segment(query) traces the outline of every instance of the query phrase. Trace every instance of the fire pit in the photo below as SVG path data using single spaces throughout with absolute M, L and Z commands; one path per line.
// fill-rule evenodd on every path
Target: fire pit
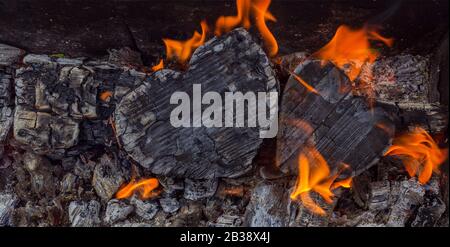
M 167 3 L 113 1 L 100 4 L 74 1 L 33 4 L 3 0 L 0 21 L 0 226 L 271 226 L 448 226 L 448 44 L 447 1 L 436 1 L 420 5 L 413 2 L 377 3 L 370 1 L 302 1 L 239 0 L 235 1 L 207 1 L 200 6 L 190 2 L 181 2 L 169 8 Z M 423 13 L 433 13 L 426 24 L 422 19 Z M 9 16 L 30 16 L 30 21 Z

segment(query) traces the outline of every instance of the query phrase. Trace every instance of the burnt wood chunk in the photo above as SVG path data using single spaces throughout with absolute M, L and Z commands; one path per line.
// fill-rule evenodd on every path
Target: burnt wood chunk
M 46 155 L 56 158 L 61 158 L 67 155 L 76 155 L 78 150 L 85 149 L 98 144 L 108 146 L 114 139 L 112 130 L 108 121 L 110 114 L 114 111 L 115 103 L 127 92 L 142 82 L 145 74 L 126 68 L 120 68 L 114 65 L 99 61 L 85 61 L 81 59 L 57 58 L 44 55 L 29 54 L 23 58 L 24 65 L 16 70 L 15 79 L 15 99 L 16 109 L 14 113 L 13 135 L 15 140 L 25 149 L 31 150 L 39 154 Z M 10 109 L 2 107 L 2 119 L 9 114 L 13 114 Z M 0 93 L 7 92 L 6 84 L 0 87 Z M 76 145 L 82 147 L 77 150 Z
M 342 163 L 349 164 L 353 175 L 357 175 L 374 164 L 383 153 L 390 143 L 394 130 L 394 126 L 383 110 L 378 108 L 369 108 L 367 102 L 364 98 L 352 96 L 351 83 L 342 71 L 330 63 L 323 65 L 318 60 L 307 60 L 296 68 L 295 73 L 316 90 L 318 94 L 308 90 L 291 75 L 284 90 L 280 113 L 280 128 L 277 141 L 277 162 L 282 171 L 296 173 L 298 154 L 306 144 L 313 143 L 328 163 L 331 170 L 335 169 Z
M 364 66 L 358 81 L 367 81 L 369 84 L 362 88 L 369 88 L 374 93 L 371 95 L 364 95 L 364 90 L 355 90 L 356 94 L 366 97 L 370 97 L 377 102 L 377 105 L 381 107 L 391 114 L 392 118 L 398 127 L 403 127 L 406 125 L 419 125 L 431 132 L 440 132 L 446 128 L 448 124 L 448 106 L 441 103 L 439 99 L 445 96 L 447 90 L 443 90 L 439 88 L 438 81 L 443 79 L 437 76 L 440 70 L 445 70 L 445 68 L 440 68 L 433 59 L 428 56 L 404 54 L 393 56 L 379 58 L 373 65 Z
M 24 53 L 24 51 L 20 49 L 7 45 L 0 43 L 0 143 L 4 142 L 11 128 L 13 122 L 14 108 L 14 89 L 13 84 L 14 70 Z
M 119 138 L 124 148 L 135 161 L 155 174 L 200 179 L 218 177 L 234 177 L 249 171 L 252 162 L 262 141 L 258 127 L 243 127 L 239 128 L 215 127 L 211 128 L 201 127 L 173 127 L 170 122 L 171 111 L 179 105 L 170 104 L 170 97 L 175 92 L 187 92 L 192 102 L 193 84 L 201 84 L 202 94 L 213 91 L 219 93 L 223 100 L 225 92 L 257 93 L 277 90 L 277 82 L 267 57 L 259 45 L 254 42 L 249 34 L 243 29 L 237 29 L 225 35 L 214 38 L 195 51 L 186 72 L 181 73 L 166 69 L 156 72 L 151 76 L 140 86 L 125 96 L 118 105 L 115 112 L 115 124 Z M 192 118 L 191 124 L 201 120 Z M 209 105 L 201 105 L 203 110 Z

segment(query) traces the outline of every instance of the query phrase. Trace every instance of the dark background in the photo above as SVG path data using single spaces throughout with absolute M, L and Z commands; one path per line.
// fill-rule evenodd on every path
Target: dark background
M 106 55 L 108 49 L 127 46 L 141 52 L 145 65 L 155 64 L 164 54 L 163 38 L 185 39 L 191 36 L 194 31 L 200 29 L 200 21 L 205 18 L 211 27 L 219 15 L 235 15 L 235 0 L 193 0 L 189 1 L 175 0 L 145 0 L 135 1 L 92 0 L 88 1 L 74 0 L 31 1 L 15 0 L 0 0 L 0 42 L 22 48 L 29 52 L 51 54 L 62 53 L 68 56 L 92 56 L 97 57 Z M 354 26 L 360 26 L 369 21 L 376 22 L 384 28 L 382 34 L 396 39 L 395 46 L 383 53 L 397 53 L 405 51 L 416 54 L 430 54 L 448 31 L 448 0 L 430 0 L 402 1 L 397 9 L 394 8 L 398 1 L 375 0 L 355 0 L 351 1 L 321 0 L 272 0 L 270 10 L 279 21 L 268 24 L 280 44 L 280 55 L 300 51 L 314 52 L 328 42 L 340 24 L 348 24 Z

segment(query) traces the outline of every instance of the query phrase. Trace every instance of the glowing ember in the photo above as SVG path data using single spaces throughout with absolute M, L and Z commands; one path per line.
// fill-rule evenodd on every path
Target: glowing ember
M 159 181 L 155 178 L 150 178 L 148 179 L 143 179 L 139 181 L 136 181 L 133 179 L 126 185 L 119 190 L 116 194 L 116 198 L 119 199 L 123 199 L 131 197 L 134 193 L 136 191 L 140 192 L 140 197 L 143 199 L 147 199 L 151 197 L 153 197 L 159 194 L 153 191 L 159 186 Z
M 162 58 L 159 63 L 151 68 L 152 71 L 154 72 L 160 70 L 164 68 L 164 63 Z
M 321 215 L 326 215 L 325 209 L 323 209 L 313 201 L 309 193 L 313 191 L 317 193 L 328 203 L 332 203 L 332 198 L 335 194 L 331 191 L 339 187 L 349 188 L 351 184 L 351 178 L 349 178 L 335 182 L 342 170 L 341 168 L 335 175 L 330 175 L 330 170 L 327 163 L 323 157 L 315 148 L 309 147 L 303 149 L 299 156 L 298 163 L 298 175 L 295 187 L 290 196 L 292 200 L 299 200 L 307 209 L 316 214 Z M 344 164 L 343 169 L 348 168 Z
M 105 102 L 109 100 L 112 96 L 112 92 L 110 91 L 105 91 L 101 93 L 100 92 L 99 98 L 103 101 Z
M 260 33 L 263 39 L 268 55 L 272 57 L 276 55 L 278 51 L 278 46 L 277 42 L 275 38 L 268 28 L 266 24 L 266 20 L 272 21 L 276 21 L 276 18 L 267 10 L 272 0 L 236 0 L 237 10 L 237 16 L 222 16 L 218 18 L 216 22 L 215 33 L 218 36 L 228 32 L 235 28 L 240 26 L 248 29 L 251 27 L 250 16 L 254 17 L 256 27 Z
M 204 43 L 206 38 L 206 34 L 208 30 L 208 27 L 205 21 L 202 21 L 201 24 L 202 33 L 201 34 L 196 31 L 194 32 L 193 36 L 189 39 L 185 41 L 181 41 L 169 39 L 162 39 L 166 47 L 166 56 L 169 61 L 175 59 L 181 63 L 185 63 L 190 57 L 193 51 Z
M 351 81 L 355 80 L 360 73 L 363 65 L 366 63 L 372 64 L 379 55 L 379 52 L 371 47 L 370 41 L 378 41 L 382 42 L 388 46 L 392 46 L 393 40 L 382 36 L 375 31 L 367 27 L 357 30 L 352 29 L 342 24 L 337 30 L 334 36 L 330 42 L 314 54 L 314 56 L 326 61 L 330 61 L 343 70 L 344 70 Z
M 431 136 L 423 129 L 419 127 L 415 127 L 412 131 L 394 139 L 393 144 L 384 155 L 400 156 L 408 173 L 412 177 L 417 175 L 420 183 L 423 184 L 427 183 L 431 178 L 433 171 L 439 174 L 439 166 L 447 159 L 448 149 L 440 149 Z
M 309 91 L 319 95 L 319 92 L 314 88 L 306 82 L 299 76 L 292 72 L 290 74 L 301 84 Z

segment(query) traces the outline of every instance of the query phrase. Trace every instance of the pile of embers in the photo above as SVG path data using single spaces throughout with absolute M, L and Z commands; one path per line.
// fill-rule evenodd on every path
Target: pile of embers
M 7 45 L 0 45 L 0 226 L 324 226 L 448 226 L 448 175 L 446 171 L 434 174 L 426 182 L 409 175 L 401 158 L 394 156 L 384 156 L 396 136 L 410 127 L 425 129 L 432 133 L 444 133 L 448 118 L 448 107 L 440 104 L 434 95 L 439 90 L 434 77 L 436 68 L 433 58 L 407 54 L 379 58 L 371 67 L 375 107 L 366 100 L 365 90 L 354 90 L 353 83 L 341 69 L 331 63 L 325 65 L 301 52 L 271 60 L 245 29 L 236 29 L 220 37 L 215 37 L 196 50 L 185 72 L 163 69 L 155 72 L 144 69 L 137 53 L 127 48 L 110 51 L 110 57 L 99 60 L 32 54 Z M 205 91 L 228 92 L 280 92 L 279 125 L 278 137 L 271 139 L 260 139 L 258 128 L 174 128 L 169 122 L 171 110 L 170 97 L 175 91 L 187 91 L 191 96 L 193 83 L 201 84 Z M 327 200 L 318 192 L 320 184 L 305 184 L 307 192 L 298 191 L 304 182 L 296 175 L 299 170 L 306 172 L 299 164 L 317 154 L 316 159 L 325 158 L 329 166 L 328 173 L 341 172 L 335 176 L 351 178 L 351 185 L 334 186 L 332 196 Z M 117 191 L 141 183 L 151 190 L 139 189 L 121 197 Z M 446 138 L 441 138 L 439 145 L 446 145 Z

